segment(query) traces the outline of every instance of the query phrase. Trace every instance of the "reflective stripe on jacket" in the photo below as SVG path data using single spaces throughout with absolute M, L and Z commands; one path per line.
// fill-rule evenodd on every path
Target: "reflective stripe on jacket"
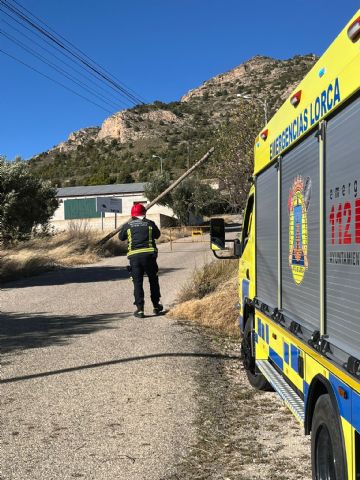
M 157 249 L 155 240 L 160 237 L 160 231 L 154 222 L 145 218 L 141 219 L 134 216 L 130 221 L 124 224 L 119 234 L 119 238 L 123 241 L 128 240 L 128 252 L 127 256 L 143 253 L 153 253 L 157 252 Z

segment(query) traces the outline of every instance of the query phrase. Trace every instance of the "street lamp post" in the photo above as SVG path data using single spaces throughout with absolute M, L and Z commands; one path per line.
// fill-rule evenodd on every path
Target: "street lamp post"
M 160 161 L 160 172 L 162 175 L 163 171 L 163 160 L 160 156 L 156 155 L 152 155 L 152 158 L 158 158 Z
M 237 97 L 242 98 L 246 100 L 250 100 L 256 101 L 262 105 L 264 110 L 264 115 L 265 125 L 267 124 L 268 114 L 268 105 L 266 99 L 265 100 L 259 99 L 261 98 L 250 96 L 252 95 L 244 94 L 237 94 Z

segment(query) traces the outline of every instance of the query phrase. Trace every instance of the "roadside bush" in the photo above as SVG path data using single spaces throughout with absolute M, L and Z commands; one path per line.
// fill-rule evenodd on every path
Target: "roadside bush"
M 0 156 L 0 242 L 6 245 L 10 244 L 17 240 L 24 240 L 30 237 L 31 233 L 35 230 L 37 226 L 42 226 L 45 231 L 49 220 L 58 206 L 58 201 L 56 198 L 56 189 L 47 183 L 32 175 L 27 164 L 21 161 L 17 162 L 9 162 Z

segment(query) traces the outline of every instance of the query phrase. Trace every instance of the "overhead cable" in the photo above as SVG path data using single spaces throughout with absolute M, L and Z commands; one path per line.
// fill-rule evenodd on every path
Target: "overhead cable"
M 10 13 L 2 9 L 0 3 L 0 11 L 6 15 L 13 21 L 28 31 L 33 35 L 41 39 L 45 43 L 47 44 L 57 52 L 61 53 L 65 57 L 67 58 L 76 65 L 89 75 L 91 75 L 96 81 L 100 82 L 107 87 L 111 89 L 114 93 L 122 98 L 121 102 L 125 104 L 128 107 L 133 105 L 125 95 L 117 90 L 111 85 L 109 85 L 103 80 L 90 71 L 73 57 L 65 51 L 61 49 L 57 48 L 57 46 L 46 38 L 41 35 L 17 19 Z
M 129 104 L 128 100 L 123 98 L 117 91 L 116 94 L 122 97 L 121 99 L 115 96 L 112 90 L 108 90 L 98 83 L 96 83 L 101 81 L 94 76 L 90 77 L 89 75 L 91 75 L 85 68 L 80 65 L 79 67 L 88 74 L 83 73 L 81 70 L 76 68 L 69 63 L 64 60 L 59 56 L 52 51 L 47 48 L 13 25 L 9 22 L 2 18 L 0 20 L 13 30 L 50 55 L 71 70 L 89 82 L 95 87 L 105 93 L 110 101 L 121 104 L 127 108 Z M 70 58 L 69 59 L 76 64 L 76 62 L 66 54 L 66 58 Z M 38 37 L 40 36 L 34 32 L 30 32 Z M 22 25 L 26 29 L 31 31 L 27 26 Z M 50 44 L 43 39 L 40 40 L 44 41 L 48 44 Z M 15 18 L 14 20 L 21 25 Z M 51 44 L 49 45 L 53 48 Z M 61 52 L 63 55 L 65 54 Z
M 125 88 L 137 96 L 141 100 L 145 102 L 147 101 L 143 98 L 136 92 L 128 86 L 122 82 L 116 77 L 92 59 L 85 53 L 57 32 L 50 26 L 45 22 L 31 12 L 25 7 L 15 0 L 12 0 L 12 3 L 14 3 L 20 8 L 25 11 L 30 15 L 41 23 L 69 45 L 75 49 L 81 54 L 83 55 L 90 61 L 95 65 L 100 68 L 109 75 L 116 81 Z
M 117 89 L 126 95 L 131 102 L 135 105 L 144 103 L 132 93 L 109 77 L 110 76 L 92 65 L 88 60 L 71 48 L 70 48 L 58 37 L 39 25 L 16 7 L 10 4 L 8 0 L 0 0 L 0 4 L 35 29 L 47 38 L 79 60 L 83 64 L 85 65 L 98 76 L 102 78 Z
M 79 86 L 102 101 L 102 102 L 107 104 L 114 109 L 119 107 L 112 102 L 111 104 L 103 94 L 98 94 L 95 90 L 88 86 L 83 82 L 68 74 L 68 72 L 47 59 L 47 58 L 38 53 L 31 48 L 26 46 L 24 43 L 18 40 L 11 35 L 0 29 L 0 34 L 17 45 L 24 50 L 40 60 L 42 62 L 62 75 L 66 78 Z
M 61 86 L 65 89 L 80 97 L 107 112 L 111 114 L 112 112 L 85 96 L 67 86 L 53 78 L 47 75 L 19 59 L 13 55 L 7 52 L 2 49 L 0 49 L 0 53 L 1 53 L 32 70 L 46 78 L 51 81 Z

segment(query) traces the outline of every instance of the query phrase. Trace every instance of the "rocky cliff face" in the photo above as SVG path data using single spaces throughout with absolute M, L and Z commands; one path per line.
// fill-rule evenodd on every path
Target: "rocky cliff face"
M 92 127 L 81 129 L 71 133 L 66 141 L 62 142 L 49 151 L 48 153 L 58 151 L 62 153 L 68 153 L 76 150 L 79 146 L 88 144 L 91 141 L 96 142 L 103 141 L 107 142 L 114 140 L 122 144 L 155 138 L 159 136 L 159 130 L 166 130 L 167 128 L 182 127 L 184 123 L 184 119 L 182 119 L 170 111 L 160 109 L 139 114 L 129 110 L 120 111 L 105 119 L 101 127 Z
M 234 87 L 236 85 L 238 92 L 248 93 L 253 92 L 255 88 L 257 96 L 261 98 L 266 95 L 276 92 L 281 88 L 281 98 L 286 98 L 288 94 L 301 79 L 300 75 L 304 72 L 307 72 L 317 59 L 315 55 L 312 54 L 304 56 L 297 56 L 291 59 L 283 61 L 264 56 L 258 55 L 229 71 L 214 77 L 204 82 L 201 86 L 190 91 L 181 98 L 181 101 L 187 102 L 197 97 L 212 95 L 216 95 L 222 88 Z
M 91 140 L 96 141 L 99 131 L 99 127 L 88 127 L 71 133 L 66 141 L 59 144 L 51 150 L 58 150 L 63 153 L 76 149 L 80 145 L 87 143 Z
M 181 101 L 187 102 L 196 97 L 202 96 L 206 93 L 210 94 L 215 93 L 222 87 L 226 87 L 229 82 L 236 82 L 247 88 L 252 82 L 252 78 L 253 74 L 258 74 L 262 75 L 266 67 L 273 68 L 278 61 L 268 57 L 260 56 L 256 56 L 244 63 L 225 73 L 216 76 L 209 80 L 204 82 L 201 86 L 191 90 L 181 98 Z
M 183 122 L 174 114 L 169 111 L 159 109 L 157 110 L 139 114 L 127 110 L 119 112 L 106 119 L 103 123 L 98 133 L 97 138 L 98 140 L 107 139 L 115 139 L 122 143 L 132 142 L 141 139 L 147 139 L 157 136 L 155 126 L 171 126 L 176 125 L 181 126 Z
M 181 99 L 179 103 L 190 103 L 194 101 L 202 101 L 205 113 L 215 98 L 217 102 L 218 110 L 212 113 L 213 118 L 219 117 L 226 106 L 221 105 L 219 96 L 232 97 L 226 101 L 232 103 L 237 100 L 240 94 L 255 94 L 259 98 L 272 97 L 275 103 L 284 100 L 294 88 L 301 78 L 301 74 L 305 72 L 314 64 L 317 59 L 315 55 L 300 56 L 283 61 L 259 55 L 254 57 L 242 64 L 205 82 L 200 86 L 187 92 Z M 76 149 L 79 145 L 88 143 L 90 140 L 97 141 L 114 139 L 123 144 L 159 137 L 159 131 L 164 131 L 170 128 L 182 127 L 186 122 L 186 118 L 181 118 L 171 111 L 161 108 L 154 109 L 141 113 L 134 109 L 120 111 L 105 119 L 101 127 L 84 128 L 76 132 L 71 133 L 67 141 L 61 143 L 55 148 L 62 152 Z
M 236 67 L 212 78 L 187 93 L 178 101 L 166 104 L 158 101 L 147 105 L 140 105 L 130 109 L 117 112 L 106 119 L 100 127 L 85 128 L 71 134 L 68 139 L 52 149 L 35 157 L 29 162 L 35 173 L 59 185 L 68 185 L 118 182 L 135 180 L 146 181 L 153 170 L 159 167 L 153 155 L 159 155 L 166 159 L 167 169 L 181 170 L 210 144 L 219 126 L 235 117 L 241 108 L 242 103 L 247 101 L 242 96 L 247 95 L 253 98 L 267 101 L 269 118 L 314 64 L 317 59 L 314 55 L 304 55 L 285 60 L 279 60 L 263 56 L 256 56 Z M 263 115 L 261 103 L 251 100 L 258 114 Z

